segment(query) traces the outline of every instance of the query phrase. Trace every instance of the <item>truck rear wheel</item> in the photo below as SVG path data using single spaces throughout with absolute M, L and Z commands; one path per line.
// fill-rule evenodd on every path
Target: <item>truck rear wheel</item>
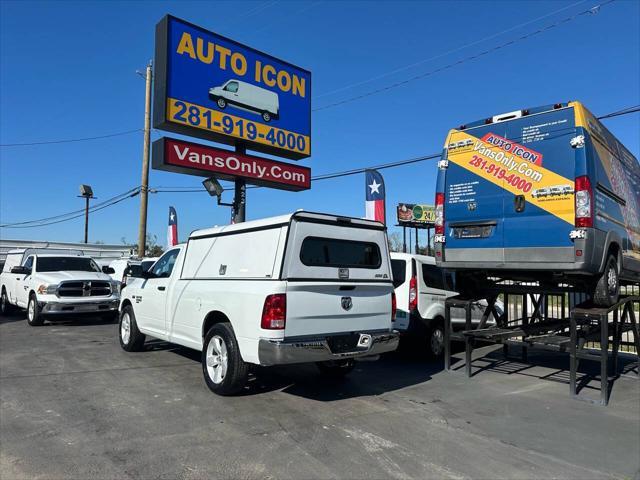
M 119 330 L 119 339 L 121 347 L 127 352 L 141 351 L 143 348 L 145 340 L 145 335 L 140 332 L 137 326 L 133 309 L 131 305 L 126 305 L 122 310 L 120 315 Z
M 9 302 L 8 296 L 7 296 L 5 288 L 3 286 L 0 296 L 0 314 L 5 315 L 9 315 L 13 312 L 13 307 Z
M 601 306 L 608 307 L 618 302 L 620 288 L 619 279 L 619 274 L 618 265 L 615 256 L 609 255 L 606 262 L 604 271 L 602 275 L 597 281 L 592 294 L 594 304 Z
M 29 298 L 27 309 L 27 321 L 30 326 L 40 326 L 44 324 L 44 318 L 40 312 L 40 310 L 35 294 L 32 293 Z
M 202 353 L 202 368 L 205 381 L 209 389 L 218 395 L 232 395 L 238 392 L 245 386 L 248 375 L 248 366 L 242 359 L 231 323 L 224 322 L 213 325 L 205 335 Z
M 320 362 L 316 363 L 317 367 L 322 375 L 329 377 L 336 378 L 340 378 L 345 376 L 353 370 L 355 366 L 355 360 L 351 359 L 344 360 L 339 360 Z

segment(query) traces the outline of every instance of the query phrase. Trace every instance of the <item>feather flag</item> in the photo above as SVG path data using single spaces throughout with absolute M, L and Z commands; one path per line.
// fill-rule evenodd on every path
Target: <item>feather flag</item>
M 178 232 L 177 215 L 176 211 L 174 207 L 170 206 L 169 209 L 168 232 L 167 233 L 167 246 L 172 247 L 178 244 Z
M 365 177 L 366 201 L 366 218 L 386 224 L 385 189 L 383 177 L 377 170 L 365 170 Z

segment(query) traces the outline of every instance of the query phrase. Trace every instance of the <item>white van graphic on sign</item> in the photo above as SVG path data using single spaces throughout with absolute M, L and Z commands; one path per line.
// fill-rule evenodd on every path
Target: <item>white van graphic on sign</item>
M 221 86 L 209 88 L 209 96 L 217 105 L 221 110 L 225 109 L 228 105 L 232 105 L 233 107 L 259 114 L 265 122 L 279 118 L 279 99 L 277 93 L 236 79 L 230 79 Z

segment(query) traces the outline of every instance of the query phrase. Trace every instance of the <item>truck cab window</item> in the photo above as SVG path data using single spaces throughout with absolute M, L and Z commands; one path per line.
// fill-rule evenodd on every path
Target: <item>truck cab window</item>
M 238 90 L 238 83 L 236 82 L 229 82 L 224 88 L 224 90 L 234 93 L 236 93 Z
M 167 252 L 156 262 L 151 272 L 156 277 L 162 278 L 166 278 L 170 276 L 172 272 L 179 250 L 175 249 Z

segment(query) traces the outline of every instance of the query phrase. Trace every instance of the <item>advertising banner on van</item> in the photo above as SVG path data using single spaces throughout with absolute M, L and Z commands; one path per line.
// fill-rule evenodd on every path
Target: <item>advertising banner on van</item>
M 205 177 L 215 177 L 220 179 L 231 180 L 242 178 L 250 183 L 262 186 L 293 191 L 309 189 L 311 180 L 311 172 L 309 168 L 291 164 L 238 153 L 191 142 L 165 137 L 153 142 L 152 149 L 152 165 L 154 169 Z
M 156 25 L 155 77 L 154 82 L 154 128 L 229 144 L 243 143 L 251 149 L 295 160 L 311 156 L 311 72 L 169 15 L 168 15 Z
M 432 226 L 435 221 L 435 208 L 433 205 L 415 204 L 400 203 L 397 207 L 397 217 L 399 225 L 404 225 L 411 226 L 411 224 L 419 224 L 419 226 Z

